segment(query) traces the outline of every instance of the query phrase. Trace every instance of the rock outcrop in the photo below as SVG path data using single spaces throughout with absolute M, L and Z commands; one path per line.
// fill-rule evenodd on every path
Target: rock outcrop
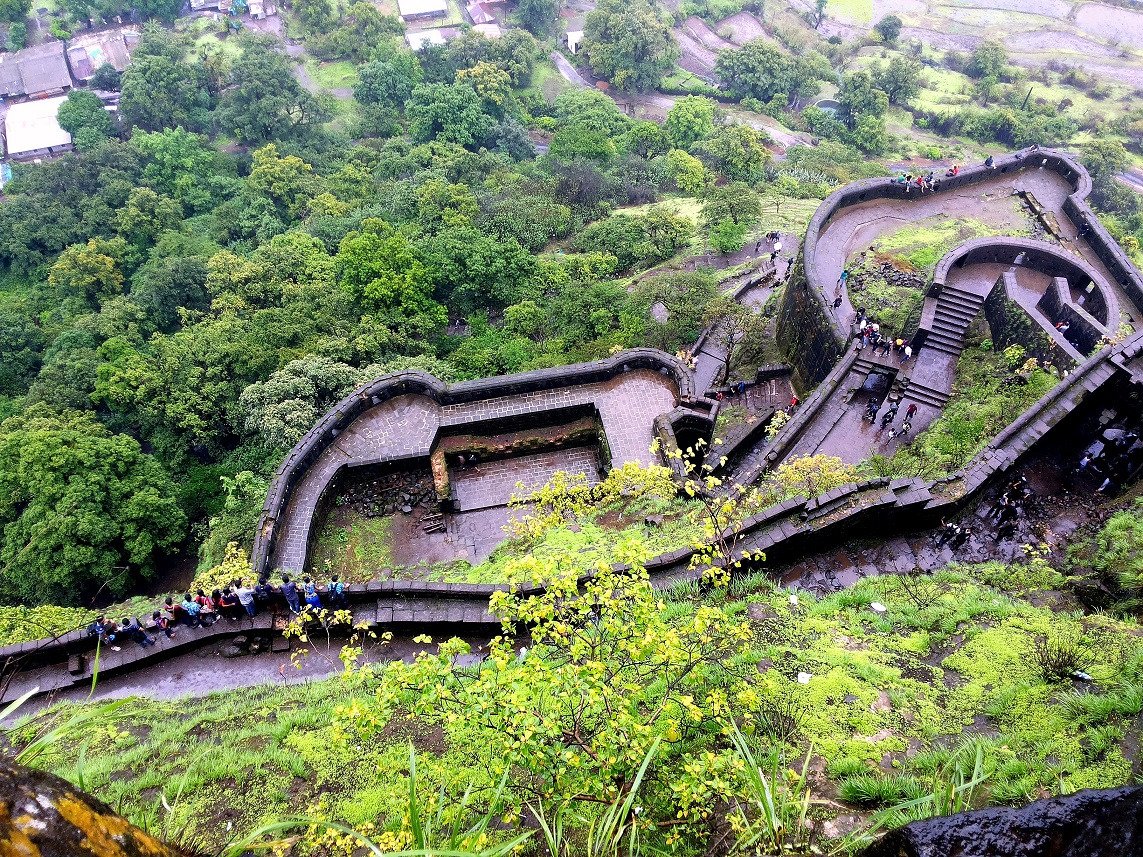
M 1124 787 L 1111 790 L 1087 790 L 1063 797 L 1040 800 L 1019 809 L 993 808 L 915 822 L 893 831 L 861 853 L 861 857 L 1127 857 L 1143 855 L 1143 787 Z
M 48 773 L 16 765 L 0 757 L 0 857 L 185 857 L 183 852 L 165 845 L 116 814 L 106 805 L 84 794 L 62 779 Z

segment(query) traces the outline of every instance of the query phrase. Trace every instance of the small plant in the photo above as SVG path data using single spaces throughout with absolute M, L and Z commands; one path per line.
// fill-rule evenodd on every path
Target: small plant
M 917 798 L 923 794 L 924 786 L 915 778 L 908 776 L 880 776 L 868 773 L 860 773 L 844 778 L 838 788 L 839 797 L 845 802 L 860 805 L 886 805 L 905 798 Z
M 945 591 L 945 586 L 935 575 L 921 573 L 919 569 L 914 569 L 914 571 L 907 574 L 901 575 L 897 578 L 900 587 L 908 599 L 920 610 L 924 610 L 937 602 Z
M 759 706 L 757 714 L 757 726 L 760 733 L 764 734 L 777 744 L 789 742 L 798 733 L 804 714 L 802 701 L 794 692 L 781 692 L 774 696 L 764 698 Z
M 1093 662 L 1093 655 L 1077 633 L 1062 633 L 1054 635 L 1039 635 L 1032 644 L 1032 657 L 1044 680 L 1049 682 L 1069 680 L 1078 672 L 1086 671 Z
M 808 819 L 809 810 L 812 803 L 807 775 L 813 747 L 809 747 L 800 771 L 782 771 L 781 754 L 774 753 L 768 776 L 764 774 L 745 737 L 734 723 L 732 742 L 742 765 L 747 795 L 734 807 L 737 815 L 731 826 L 739 833 L 730 853 L 750 855 L 766 855 L 778 853 L 812 853 L 815 829 Z

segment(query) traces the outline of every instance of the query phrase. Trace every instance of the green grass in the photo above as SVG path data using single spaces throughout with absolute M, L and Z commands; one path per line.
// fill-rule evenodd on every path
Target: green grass
M 318 532 L 311 554 L 310 568 L 318 574 L 338 573 L 345 582 L 357 582 L 373 579 L 380 570 L 393 568 L 392 549 L 393 516 L 366 518 L 354 516 L 347 525 L 334 520 L 327 520 Z
M 702 529 L 697 517 L 699 505 L 679 500 L 668 504 L 640 504 L 633 508 L 623 510 L 622 517 L 596 515 L 573 528 L 557 527 L 548 530 L 537 544 L 530 546 L 510 540 L 498 547 L 487 560 L 474 566 L 464 562 L 444 563 L 434 567 L 430 578 L 453 582 L 484 583 L 519 583 L 532 581 L 513 578 L 508 569 L 517 560 L 528 555 L 540 558 L 574 552 L 586 568 L 608 562 L 616 546 L 633 535 L 638 535 L 649 545 L 653 554 L 661 554 L 694 544 L 701 539 Z M 649 514 L 663 515 L 663 524 L 649 527 L 643 520 Z
M 359 82 L 360 78 L 355 65 L 348 61 L 324 62 L 318 61 L 311 57 L 306 56 L 303 63 L 309 74 L 316 84 L 324 90 L 331 91 L 337 89 L 351 89 Z
M 913 605 L 894 576 L 867 578 L 852 589 L 818 600 L 803 592 L 798 607 L 763 580 L 728 597 L 731 609 L 764 608 L 769 619 L 752 622 L 757 638 L 746 660 L 758 673 L 757 691 L 769 695 L 794 694 L 800 725 L 788 749 L 792 758 L 812 743 L 815 765 L 825 770 L 838 798 L 858 808 L 824 802 L 820 811 L 827 818 L 849 813 L 863 819 L 873 808 L 926 794 L 956 760 L 980 751 L 986 778 L 983 795 L 992 802 L 1022 802 L 1040 793 L 1122 785 L 1130 780 L 1131 761 L 1124 756 L 1124 740 L 1142 704 L 1143 650 L 1134 624 L 1103 616 L 1056 612 L 980 583 L 981 571 L 968 565 L 938 575 L 939 598 L 923 610 Z M 478 796 L 492 787 L 475 726 L 465 717 L 440 727 L 396 713 L 373 741 L 357 741 L 331 724 L 339 709 L 378 710 L 369 685 L 348 677 L 286 687 L 259 687 L 177 703 L 133 700 L 93 733 L 55 745 L 43 763 L 155 832 L 192 831 L 196 848 L 209 849 L 260 823 L 301 814 L 347 823 L 376 836 L 399 828 L 407 796 L 409 742 L 416 746 L 418 774 L 427 795 L 460 796 L 470 785 Z M 1063 693 L 1043 682 L 1027 654 L 1036 635 L 1054 633 L 1075 628 L 1094 644 L 1093 693 Z M 681 587 L 663 608 L 683 616 L 706 603 L 696 587 Z M 693 749 L 671 759 L 680 769 L 702 751 Z M 812 676 L 804 686 L 789 678 L 801 670 Z M 882 615 L 869 610 L 874 600 L 888 607 Z
M 873 25 L 873 5 L 872 0 L 829 0 L 826 10 L 827 18 L 863 26 Z

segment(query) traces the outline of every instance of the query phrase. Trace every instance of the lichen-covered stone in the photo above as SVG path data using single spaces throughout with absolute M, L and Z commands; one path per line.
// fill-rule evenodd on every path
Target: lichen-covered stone
M 1125 857 L 1143 854 L 1143 787 L 1125 787 L 1111 790 L 1086 790 L 1067 796 L 1037 801 L 1019 809 L 999 808 L 981 810 L 915 822 L 893 831 L 861 853 L 861 857 L 1050 857 Z
M 183 857 L 183 852 L 165 845 L 116 814 L 107 806 L 80 791 L 64 780 L 48 773 L 16 765 L 0 758 L 0 857 Z

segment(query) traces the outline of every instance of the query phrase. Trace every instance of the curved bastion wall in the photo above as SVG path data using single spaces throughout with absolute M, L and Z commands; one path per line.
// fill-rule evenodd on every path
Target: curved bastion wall
M 544 425 L 545 419 L 576 407 L 593 407 L 600 417 L 606 447 L 614 464 L 630 461 L 651 462 L 650 446 L 657 437 L 665 448 L 674 446 L 674 425 L 713 424 L 713 402 L 697 398 L 692 372 L 673 357 L 655 349 L 632 349 L 600 361 L 446 385 L 423 371 L 398 373 L 364 384 L 337 404 L 293 448 L 275 474 L 257 528 L 251 563 L 256 574 L 278 569 L 303 571 L 314 517 L 339 472 L 348 467 L 430 457 L 443 434 L 489 424 Z
M 1056 150 L 1028 150 L 995 158 L 993 167 L 979 166 L 965 168 L 955 176 L 938 175 L 939 189 L 924 194 L 899 184 L 889 177 L 868 179 L 845 185 L 824 200 L 809 222 L 802 249 L 793 266 L 778 317 L 779 341 L 807 385 L 817 384 L 829 374 L 844 353 L 850 328 L 829 304 L 837 278 L 831 246 L 821 243 L 829 227 L 848 213 L 877 202 L 893 202 L 901 220 L 909 220 L 910 209 L 933 203 L 953 191 L 987 185 L 1002 185 L 1046 170 L 1062 178 L 1070 189 L 1059 207 L 1075 227 L 1076 240 L 1089 246 L 1112 281 L 1138 310 L 1143 310 L 1143 277 L 1085 202 L 1093 186 L 1088 172 L 1071 156 Z M 938 264 L 936 280 L 942 283 L 951 265 L 985 260 L 990 243 L 1000 247 L 1020 239 L 999 236 L 972 241 L 974 259 L 959 257 L 960 246 Z M 1071 253 L 1041 240 L 1033 243 L 1041 248 L 1035 260 L 1058 263 Z M 1096 274 L 1095 281 L 1104 285 L 1105 276 Z M 1114 295 L 1105 287 L 1101 291 L 1113 299 Z M 1093 267 L 1080 258 L 1077 263 Z

